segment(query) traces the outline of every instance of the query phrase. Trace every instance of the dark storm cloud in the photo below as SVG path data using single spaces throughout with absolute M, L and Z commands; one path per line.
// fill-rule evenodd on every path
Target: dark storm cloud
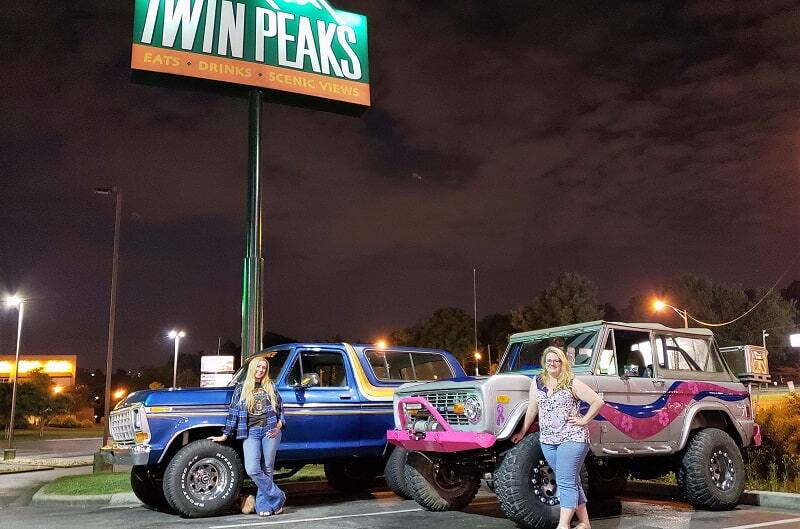
M 561 270 L 582 270 L 599 283 L 603 299 L 619 303 L 670 274 L 689 271 L 755 286 L 771 284 L 798 243 L 798 138 L 800 78 L 800 10 L 797 2 L 719 2 L 675 4 L 656 2 L 554 3 L 458 1 L 449 3 L 341 0 L 336 6 L 369 15 L 373 109 L 359 119 L 267 104 L 264 119 L 266 322 L 269 329 L 301 338 L 323 338 L 339 334 L 367 340 L 424 316 L 437 306 L 471 304 L 471 267 L 478 266 L 481 312 L 504 310 L 531 297 Z M 74 3 L 36 1 L 3 10 L 0 21 L 10 52 L 3 55 L 2 99 L 0 207 L 0 259 L 8 285 L 45 296 L 32 311 L 30 348 L 44 352 L 76 351 L 94 364 L 103 352 L 110 249 L 112 204 L 90 193 L 94 185 L 118 184 L 124 189 L 126 210 L 120 300 L 120 361 L 128 366 L 169 352 L 161 337 L 168 325 L 183 324 L 191 331 L 188 347 L 212 349 L 218 335 L 237 336 L 246 177 L 246 101 L 207 94 L 136 85 L 129 83 L 130 4 L 94 1 Z M 0 347 L 10 349 L 8 317 Z

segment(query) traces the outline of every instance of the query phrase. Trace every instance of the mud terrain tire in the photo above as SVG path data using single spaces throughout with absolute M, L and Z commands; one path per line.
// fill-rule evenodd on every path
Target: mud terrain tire
M 707 428 L 699 431 L 693 435 L 688 444 L 679 466 L 677 480 L 682 493 L 687 500 L 696 507 L 709 510 L 730 510 L 736 506 L 744 489 L 745 470 L 741 451 L 729 434 L 722 430 L 714 428 Z
M 384 472 L 385 481 L 394 494 L 405 499 L 412 499 L 412 496 L 408 488 L 405 477 L 405 466 L 408 454 L 407 449 L 397 446 L 392 452 L 385 465 Z
M 426 510 L 438 512 L 462 509 L 470 503 L 477 493 L 480 486 L 480 477 L 459 473 L 443 464 L 436 464 L 423 455 L 413 452 L 408 454 L 405 467 L 405 477 L 407 486 L 414 500 Z

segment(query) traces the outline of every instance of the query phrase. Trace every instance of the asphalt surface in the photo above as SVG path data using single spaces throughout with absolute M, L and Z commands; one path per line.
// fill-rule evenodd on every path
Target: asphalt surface
M 352 529 L 408 529 L 413 528 L 460 529 L 514 529 L 515 525 L 504 518 L 493 494 L 484 489 L 464 512 L 431 513 L 424 511 L 412 500 L 402 500 L 386 490 L 376 490 L 355 496 L 336 493 L 323 484 L 310 487 L 306 484 L 298 488 L 287 485 L 288 502 L 283 515 L 261 519 L 255 515 L 232 515 L 195 520 L 182 518 L 177 515 L 152 511 L 142 506 L 83 509 L 43 506 L 11 506 L 0 511 L 0 526 L 18 529 L 38 529 L 48 527 L 93 529 L 184 528 L 211 529 L 268 528 L 327 529 L 331 528 Z M 593 529 L 758 529 L 762 527 L 781 529 L 800 529 L 800 512 L 744 506 L 729 512 L 694 511 L 689 505 L 680 502 L 626 497 L 618 501 L 590 504 Z
M 15 455 L 19 458 L 46 457 L 76 457 L 90 455 L 98 451 L 102 443 L 102 438 L 60 439 L 44 440 L 36 438 L 24 437 L 26 438 L 15 438 L 14 445 L 17 451 Z

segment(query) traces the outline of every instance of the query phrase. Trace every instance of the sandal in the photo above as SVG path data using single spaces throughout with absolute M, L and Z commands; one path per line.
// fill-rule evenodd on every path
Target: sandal
M 283 513 L 283 507 L 280 507 L 271 514 L 275 515 L 279 515 Z

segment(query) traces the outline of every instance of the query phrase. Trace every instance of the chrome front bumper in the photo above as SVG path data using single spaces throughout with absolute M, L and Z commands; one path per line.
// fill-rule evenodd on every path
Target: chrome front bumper
M 120 446 L 116 444 L 103 446 L 100 451 L 104 461 L 109 464 L 126 465 L 147 465 L 149 462 L 150 448 L 148 445 L 140 445 Z

